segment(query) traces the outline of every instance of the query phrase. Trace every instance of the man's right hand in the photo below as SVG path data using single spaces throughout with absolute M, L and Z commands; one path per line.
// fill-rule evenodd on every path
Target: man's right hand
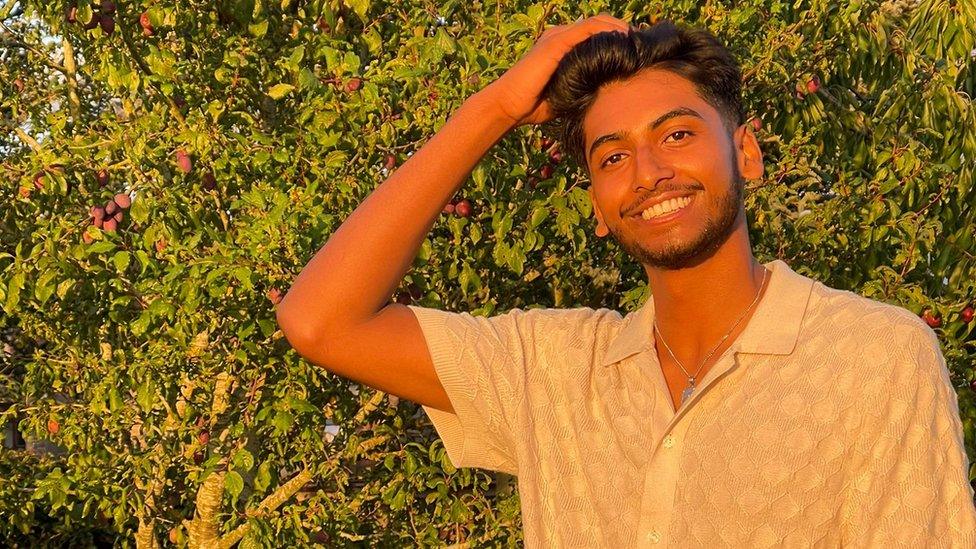
M 515 126 L 544 123 L 552 119 L 553 115 L 548 101 L 539 96 L 565 54 L 577 44 L 598 33 L 612 31 L 627 33 L 632 27 L 626 22 L 601 12 L 601 14 L 570 24 L 551 27 L 544 32 L 528 53 L 498 79 L 482 90 L 502 113 L 513 121 Z

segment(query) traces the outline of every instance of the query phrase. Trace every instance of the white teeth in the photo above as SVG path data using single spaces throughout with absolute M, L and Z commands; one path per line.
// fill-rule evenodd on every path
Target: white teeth
M 673 211 L 684 207 L 691 201 L 691 197 L 683 197 L 679 198 L 674 198 L 655 205 L 645 210 L 641 213 L 641 217 L 646 220 L 673 212 Z

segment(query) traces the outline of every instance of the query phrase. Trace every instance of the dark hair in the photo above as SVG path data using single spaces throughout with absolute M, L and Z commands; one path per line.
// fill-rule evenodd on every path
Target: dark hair
M 645 69 L 665 69 L 692 81 L 702 99 L 720 113 L 730 135 L 744 120 L 741 93 L 741 71 L 735 59 L 719 40 L 706 30 L 676 25 L 669 21 L 661 21 L 649 27 L 624 33 L 618 31 L 600 32 L 577 44 L 563 56 L 541 95 L 549 100 L 554 116 L 552 123 L 566 152 L 582 167 L 587 167 L 583 126 L 585 115 L 594 102 L 601 85 L 627 79 Z

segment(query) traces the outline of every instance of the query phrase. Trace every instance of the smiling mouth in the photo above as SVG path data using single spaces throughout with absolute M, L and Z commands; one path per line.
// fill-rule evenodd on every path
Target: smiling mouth
M 663 202 L 668 206 L 657 205 L 635 214 L 630 217 L 639 221 L 653 223 L 668 221 L 684 213 L 694 200 L 694 194 L 688 196 L 670 200 Z

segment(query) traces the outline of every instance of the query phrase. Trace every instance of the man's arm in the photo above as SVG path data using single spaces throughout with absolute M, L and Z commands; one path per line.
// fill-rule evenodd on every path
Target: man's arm
M 875 381 L 864 404 L 862 431 L 857 433 L 844 508 L 845 522 L 842 544 L 854 547 L 927 547 L 967 548 L 976 547 L 976 509 L 968 479 L 968 464 L 957 398 L 936 334 L 912 314 L 909 326 L 897 326 L 894 333 L 907 335 L 885 369 L 885 379 Z
M 439 213 L 482 156 L 511 129 L 524 123 L 541 123 L 553 118 L 547 102 L 539 96 L 564 54 L 579 42 L 596 33 L 613 30 L 627 32 L 628 24 L 607 15 L 600 15 L 575 24 L 549 28 L 530 52 L 497 80 L 467 100 L 438 133 L 364 200 L 303 269 L 277 308 L 277 320 L 288 341 L 303 356 L 337 374 L 403 397 L 449 411 L 451 405 L 437 378 L 418 322 L 406 307 L 396 304 L 384 305 L 405 274 Z
M 513 125 L 481 91 L 467 100 L 434 137 L 363 201 L 305 267 L 277 308 L 277 320 L 291 345 L 306 358 L 339 374 L 418 402 L 451 412 L 451 406 L 430 366 L 422 333 L 411 312 L 402 305 L 391 305 L 386 311 L 380 311 L 409 268 L 423 241 L 440 212 L 479 160 Z M 382 365 L 385 358 L 394 362 L 402 375 L 390 377 L 389 372 L 355 372 L 341 367 L 359 368 L 366 364 Z M 367 341 L 382 341 L 401 351 L 402 355 L 371 356 L 371 352 L 382 347 L 369 345 Z M 409 381 L 414 387 L 402 387 Z M 398 385 L 383 386 L 396 381 Z

